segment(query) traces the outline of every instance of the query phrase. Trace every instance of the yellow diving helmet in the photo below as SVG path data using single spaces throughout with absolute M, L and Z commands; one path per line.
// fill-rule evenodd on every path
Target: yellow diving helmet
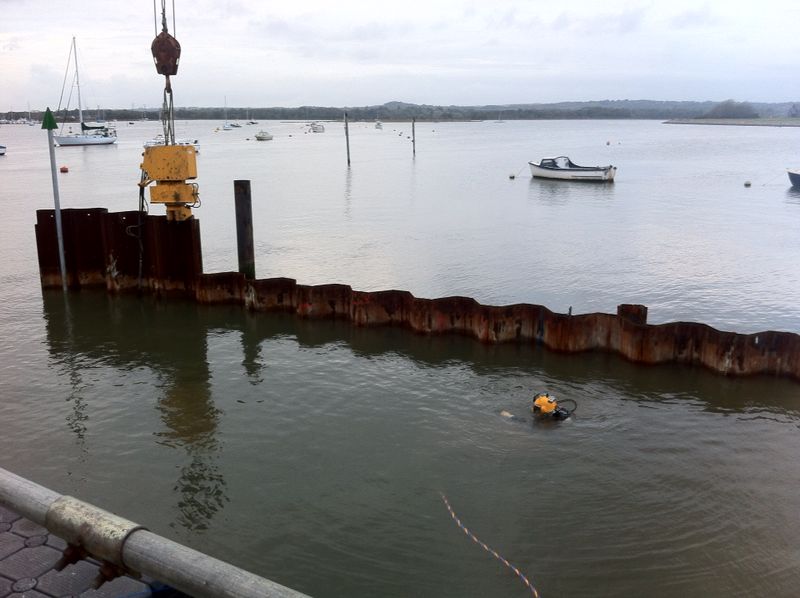
M 532 407 L 532 412 L 536 414 L 551 415 L 558 409 L 558 404 L 554 398 L 547 393 L 540 393 L 534 396 Z

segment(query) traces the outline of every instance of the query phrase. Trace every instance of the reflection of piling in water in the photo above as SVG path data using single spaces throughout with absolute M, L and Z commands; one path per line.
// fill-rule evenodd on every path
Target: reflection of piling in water
M 227 484 L 217 464 L 220 448 L 217 437 L 220 414 L 212 398 L 207 350 L 207 331 L 192 321 L 189 309 L 181 311 L 183 318 L 176 321 L 174 314 L 168 317 L 155 310 L 144 310 L 133 317 L 129 313 L 121 318 L 116 310 L 100 302 L 69 302 L 70 296 L 44 294 L 48 344 L 56 363 L 66 365 L 74 382 L 69 400 L 73 402 L 73 412 L 67 419 L 67 423 L 82 445 L 90 422 L 85 412 L 91 407 L 82 396 L 79 363 L 85 358 L 91 362 L 99 359 L 125 369 L 147 367 L 157 372 L 163 390 L 156 404 L 165 428 L 154 433 L 159 443 L 185 453 L 174 488 L 177 493 L 178 524 L 189 530 L 207 530 L 213 518 L 227 504 Z
M 146 216 L 141 229 L 144 270 L 142 289 L 158 295 L 176 294 L 206 304 L 237 304 L 255 311 L 284 311 L 306 318 L 331 318 L 347 320 L 358 326 L 401 326 L 423 334 L 459 333 L 490 343 L 511 342 L 542 345 L 555 351 L 572 352 L 599 350 L 615 352 L 632 361 L 647 364 L 672 362 L 701 365 L 719 373 L 735 375 L 770 374 L 800 379 L 800 334 L 770 331 L 746 335 L 720 331 L 704 324 L 681 322 L 653 325 L 646 324 L 647 310 L 644 306 L 620 305 L 617 314 L 560 314 L 538 305 L 486 306 L 464 296 L 422 300 L 404 291 L 361 292 L 340 284 L 308 286 L 287 278 L 249 280 L 241 273 L 202 274 L 199 221 L 167 222 L 164 217 Z M 109 213 L 102 209 L 63 211 L 68 283 L 71 288 L 105 286 L 110 293 L 138 289 L 139 240 L 132 233 L 138 212 Z M 44 287 L 60 286 L 53 210 L 38 210 L 37 215 L 37 238 L 41 278 Z

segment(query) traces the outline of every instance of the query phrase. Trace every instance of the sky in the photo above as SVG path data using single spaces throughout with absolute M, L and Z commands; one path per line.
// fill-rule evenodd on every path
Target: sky
M 445 105 L 479 105 L 627 99 L 775 102 L 800 101 L 800 2 L 796 0 L 690 0 L 568 0 L 404 0 L 400 1 L 328 0 L 191 0 L 167 0 L 168 29 L 182 45 L 180 68 L 172 81 L 176 106 L 367 106 L 393 101 Z M 152 0 L 0 0 L 0 112 L 58 106 L 72 37 L 76 36 L 83 103 L 88 108 L 160 107 L 165 79 L 156 73 L 149 47 L 157 32 Z

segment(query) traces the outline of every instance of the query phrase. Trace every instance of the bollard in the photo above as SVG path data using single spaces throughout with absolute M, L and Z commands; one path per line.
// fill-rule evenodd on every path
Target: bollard
M 235 180 L 234 185 L 236 224 L 239 271 L 249 280 L 255 279 L 255 264 L 253 234 L 250 180 Z

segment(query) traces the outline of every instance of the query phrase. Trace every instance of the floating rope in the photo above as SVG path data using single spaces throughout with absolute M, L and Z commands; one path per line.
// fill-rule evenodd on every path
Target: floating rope
M 455 513 L 445 495 L 440 493 L 443 501 L 452 518 L 459 527 L 470 539 L 492 555 L 516 574 L 531 592 L 534 598 L 539 598 L 538 591 L 528 579 L 517 567 L 513 565 L 494 550 L 476 537 L 460 520 Z

